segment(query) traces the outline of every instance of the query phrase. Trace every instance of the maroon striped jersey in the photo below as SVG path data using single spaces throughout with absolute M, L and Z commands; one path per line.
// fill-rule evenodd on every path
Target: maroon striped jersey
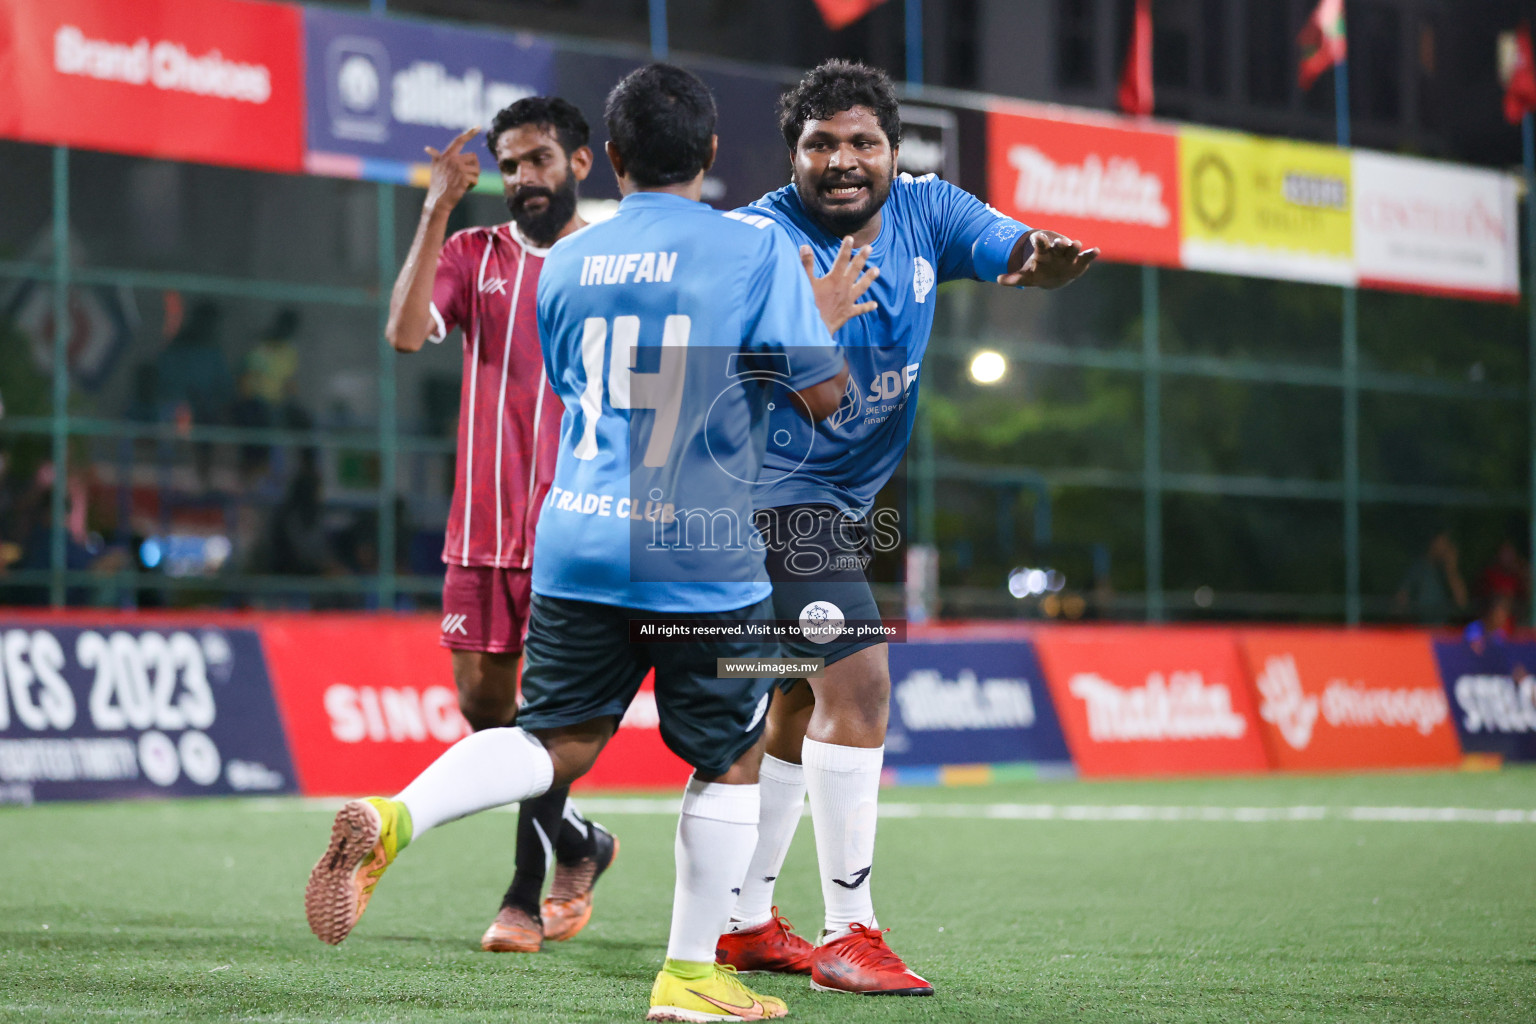
M 460 231 L 447 240 L 439 259 L 433 287 L 431 340 L 440 343 L 453 327 L 462 328 L 464 360 L 457 448 L 457 469 L 442 560 L 459 566 L 530 567 L 538 514 L 551 482 L 556 462 L 562 406 L 547 382 L 538 331 L 536 300 L 537 281 L 547 252 L 525 241 L 512 223 Z

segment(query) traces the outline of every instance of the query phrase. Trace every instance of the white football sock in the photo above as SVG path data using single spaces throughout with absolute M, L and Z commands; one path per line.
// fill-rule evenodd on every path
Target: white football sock
M 803 742 L 802 759 L 813 822 L 826 915 L 825 933 L 835 936 L 846 932 L 853 922 L 876 928 L 869 876 L 872 870 L 883 748 L 861 748 L 822 743 L 808 738 Z
M 454 744 L 394 798 L 404 803 L 411 816 L 413 840 L 434 827 L 477 812 L 539 796 L 551 787 L 554 765 L 542 744 L 518 727 L 504 727 L 479 731 Z
M 684 796 L 675 842 L 676 884 L 667 957 L 677 960 L 713 963 L 719 938 L 726 927 L 734 901 L 756 844 L 760 799 L 759 785 L 734 785 L 690 780 Z
M 739 931 L 759 926 L 771 920 L 775 881 L 781 870 L 803 813 L 806 790 L 805 775 L 803 767 L 765 754 L 760 771 L 761 793 L 757 843 L 731 917 L 730 931 Z

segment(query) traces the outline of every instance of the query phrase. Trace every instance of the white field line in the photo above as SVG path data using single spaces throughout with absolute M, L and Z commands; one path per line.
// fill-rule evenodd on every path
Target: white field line
M 1086 822 L 1186 822 L 1253 823 L 1336 821 L 1400 823 L 1536 824 L 1536 810 L 1447 807 L 1329 807 L 1325 806 L 1245 807 L 1156 805 L 968 804 L 881 802 L 879 809 L 880 817 L 893 818 L 1010 820 Z M 677 815 L 680 801 L 673 798 L 611 798 L 577 797 L 582 813 L 595 817 L 623 815 Z M 332 814 L 344 801 L 332 798 L 258 798 L 249 802 L 252 809 L 265 812 L 320 811 Z M 515 804 L 500 810 L 515 810 Z

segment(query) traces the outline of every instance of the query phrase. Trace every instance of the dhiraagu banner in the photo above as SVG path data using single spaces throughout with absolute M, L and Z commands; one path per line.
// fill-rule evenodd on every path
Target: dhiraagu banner
M 1220 131 L 1186 128 L 1180 131 L 1181 262 L 1187 269 L 1344 285 L 1354 283 L 1352 161 L 1348 149 Z

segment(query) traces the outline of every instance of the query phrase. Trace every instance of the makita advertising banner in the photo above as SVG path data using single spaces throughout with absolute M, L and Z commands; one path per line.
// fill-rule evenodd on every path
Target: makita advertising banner
M 152 627 L 116 624 L 95 628 L 0 618 L 0 802 L 294 792 L 295 782 L 256 631 L 193 625 Z
M 424 616 L 316 616 L 282 616 L 267 621 L 262 628 L 274 683 L 302 790 L 308 795 L 347 795 L 395 792 L 406 785 L 449 746 L 471 732 L 459 711 L 449 652 L 439 645 L 440 623 Z M 689 776 L 689 768 L 666 749 L 661 739 L 654 695 L 646 685 L 593 770 L 577 787 L 679 788 Z
M 1240 642 L 1256 688 L 1262 730 L 1275 768 L 1293 770 L 1425 767 L 1450 767 L 1460 762 L 1460 751 L 1445 692 L 1426 634 L 1375 630 L 1298 630 L 1242 631 Z
M 891 711 L 886 742 L 886 764 L 893 767 L 1018 762 L 1068 763 L 1070 758 L 1034 648 L 1026 641 L 967 642 L 913 642 L 890 645 Z
M 551 91 L 553 46 L 532 36 L 455 28 L 423 22 L 345 14 L 317 8 L 305 8 L 305 75 L 308 93 L 306 166 L 312 173 L 412 184 L 425 184 L 429 159 L 423 147 L 444 148 L 454 135 L 471 126 L 488 127 L 496 112 L 521 98 Z M 470 145 L 481 158 L 483 186 L 499 186 L 482 135 Z
M 1223 630 L 1190 628 L 1098 627 L 1040 631 L 1034 640 L 1065 736 L 1079 772 L 1086 777 L 1131 776 L 1264 771 L 1268 765 L 1249 688 L 1233 634 Z
M 299 8 L 289 5 L 221 0 L 0 0 L 0 137 L 152 157 L 294 173 L 302 168 L 303 87 Z
M 1434 652 L 1464 752 L 1496 753 L 1508 760 L 1536 761 L 1536 669 L 1536 642 L 1519 642 L 1488 638 L 1473 643 L 1461 639 L 1433 641 Z
M 1031 107 L 1010 106 L 993 109 L 988 116 L 988 199 L 995 208 L 1032 226 L 1050 228 L 1102 249 L 1105 259 L 1170 266 L 1180 264 L 1180 210 L 1178 138 L 1172 131 L 1141 130 L 1105 117 L 1101 124 L 1066 121 L 1023 113 Z

